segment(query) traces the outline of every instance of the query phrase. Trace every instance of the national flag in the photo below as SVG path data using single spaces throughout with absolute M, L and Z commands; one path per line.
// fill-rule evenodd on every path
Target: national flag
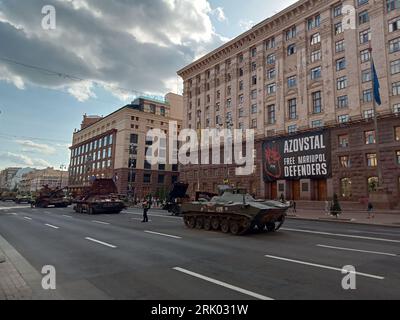
M 373 91 L 374 99 L 378 105 L 380 105 L 382 104 L 381 100 L 380 91 L 380 85 L 374 62 L 372 62 L 372 68 L 373 76 L 372 74 L 373 82 Z

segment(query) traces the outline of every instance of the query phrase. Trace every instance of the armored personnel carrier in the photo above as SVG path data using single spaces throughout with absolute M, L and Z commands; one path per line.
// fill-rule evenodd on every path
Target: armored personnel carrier
M 76 198 L 73 202 L 75 204 L 74 207 L 75 212 L 80 213 L 96 214 L 99 213 L 114 213 L 118 214 L 126 207 L 123 201 L 119 198 L 118 193 L 117 187 L 112 179 L 97 179 L 92 182 L 91 187 L 84 188 L 81 195 Z
M 64 190 L 59 188 L 54 188 L 56 189 L 51 188 L 46 184 L 37 194 L 31 202 L 31 207 L 42 208 L 48 208 L 49 206 L 53 206 L 57 208 L 64 208 L 68 207 L 71 203 L 65 196 Z
M 5 201 L 3 202 L 10 201 L 15 201 L 16 195 L 16 193 L 15 192 L 5 191 L 2 193 L 1 193 L 0 197 L 0 201 Z
M 182 211 L 185 225 L 190 229 L 220 230 L 224 233 L 231 233 L 235 235 L 241 235 L 254 230 L 260 232 L 267 231 L 271 232 L 276 231 L 283 225 L 286 216 L 286 212 L 291 205 L 275 201 L 256 200 L 243 189 L 238 189 L 226 188 L 221 196 L 217 196 L 208 201 L 204 198 L 199 201 L 182 204 Z

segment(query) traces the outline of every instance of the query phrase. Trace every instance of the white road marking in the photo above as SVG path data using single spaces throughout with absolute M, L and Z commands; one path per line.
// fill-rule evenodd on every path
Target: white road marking
M 8 215 L 12 215 L 17 216 L 17 213 L 13 213 L 11 212 L 9 213 L 5 213 Z
M 145 233 L 157 235 L 162 236 L 173 238 L 178 239 L 182 239 L 181 237 L 167 234 L 160 233 L 151 231 L 144 231 Z
M 59 227 L 49 224 L 46 224 L 44 225 L 54 229 L 59 229 Z
M 314 267 L 342 272 L 342 268 L 338 268 L 319 264 L 312 263 L 296 260 L 280 257 L 268 255 L 265 255 L 265 257 L 278 260 L 295 263 Z M 354 274 L 361 276 L 367 277 L 380 280 L 384 280 L 385 278 L 384 277 L 370 274 L 357 272 L 354 272 Z
M 109 223 L 100 221 L 93 220 L 91 221 L 98 224 L 109 225 L 111 224 Z
M 32 220 L 32 218 L 28 217 L 24 217 L 24 219 L 28 220 Z
M 364 253 L 368 253 L 380 255 L 393 256 L 397 256 L 396 254 L 381 252 L 371 251 L 356 249 L 340 247 L 330 246 L 326 245 L 322 245 L 318 244 L 317 247 L 332 249 L 347 251 L 350 251 Z
M 313 234 L 324 235 L 335 236 L 351 238 L 362 239 L 367 240 L 371 240 L 385 242 L 400 243 L 400 240 L 387 239 L 361 236 L 342 234 L 338 234 L 326 232 L 322 232 L 309 230 L 299 229 L 283 228 L 280 230 L 286 231 L 297 232 Z
M 143 219 L 137 218 L 132 218 L 132 220 L 141 221 L 143 221 Z M 152 222 L 152 220 L 149 220 L 149 222 Z
M 112 248 L 117 248 L 117 247 L 111 244 L 109 244 L 105 242 L 100 241 L 89 237 L 86 237 L 85 239 L 99 244 Z
M 64 216 L 62 217 L 73 218 L 72 216 L 66 215 L 61 215 Z
M 373 234 L 377 235 L 392 236 L 399 236 L 400 238 L 400 233 L 394 233 L 378 232 L 372 232 L 356 230 L 348 230 L 346 231 L 357 233 Z
M 241 293 L 261 300 L 273 300 L 275 299 L 269 297 L 252 292 L 235 286 L 229 284 L 218 280 L 213 279 L 208 277 L 179 267 L 176 267 L 172 269 L 186 274 L 195 277 L 215 284 Z
M 0 207 L 0 210 L 9 210 L 20 209 L 31 208 L 27 206 L 26 207 L 20 206 L 19 206 L 16 206 L 12 207 Z

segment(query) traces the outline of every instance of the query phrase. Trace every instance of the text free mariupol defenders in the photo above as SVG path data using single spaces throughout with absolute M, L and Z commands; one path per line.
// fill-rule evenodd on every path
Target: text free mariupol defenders
M 315 135 L 315 136 L 296 138 L 285 141 L 284 148 L 284 174 L 285 178 L 294 178 L 316 176 L 324 176 L 328 174 L 328 166 L 325 153 L 318 153 L 309 155 L 287 156 L 294 153 L 312 152 L 320 150 L 325 150 L 326 148 L 324 141 L 324 134 Z

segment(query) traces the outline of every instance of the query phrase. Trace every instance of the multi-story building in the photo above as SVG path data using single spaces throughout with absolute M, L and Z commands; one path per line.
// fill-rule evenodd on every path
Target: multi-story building
M 13 168 L 7 168 L 0 172 L 0 190 L 3 189 L 7 189 L 7 190 L 11 189 L 12 186 L 11 185 L 12 180 L 21 168 L 17 168 L 11 167 Z
M 18 190 L 21 192 L 35 192 L 41 189 L 42 187 L 47 185 L 48 187 L 53 189 L 58 188 L 64 188 L 68 186 L 68 172 L 60 170 L 56 170 L 53 168 L 48 168 L 41 170 L 34 170 L 22 175 L 22 177 L 19 183 Z
M 163 99 L 152 97 L 141 97 L 111 114 L 105 117 L 85 117 L 80 130 L 74 133 L 71 151 L 71 158 L 69 172 L 69 185 L 72 191 L 87 185 L 95 178 L 114 178 L 120 194 L 127 194 L 140 199 L 150 194 L 163 198 L 170 188 L 172 183 L 178 180 L 179 174 L 177 165 L 162 164 L 152 165 L 146 160 L 146 152 L 152 145 L 152 141 L 145 140 L 149 130 L 160 129 L 168 136 L 170 122 L 176 122 L 178 131 L 182 127 L 183 97 L 169 92 Z M 169 147 L 167 140 L 166 153 Z
M 256 169 L 253 175 L 246 177 L 235 177 L 232 168 L 217 166 L 186 166 L 182 168 L 181 179 L 188 182 L 192 193 L 198 188 L 215 191 L 215 187 L 228 177 L 230 182 L 240 184 L 258 196 L 267 197 L 276 197 L 282 194 L 291 199 L 324 200 L 336 193 L 344 199 L 355 200 L 366 197 L 377 181 L 377 156 L 381 155 L 382 183 L 394 196 L 400 195 L 400 143 L 399 139 L 400 115 L 400 2 L 393 0 L 353 0 L 343 1 L 301 0 L 179 71 L 184 81 L 184 126 L 197 129 L 233 126 L 238 129 L 254 129 L 256 136 Z M 283 141 L 303 132 L 319 132 L 324 127 L 329 134 L 324 138 L 329 152 L 329 169 L 325 175 L 279 175 L 265 179 L 265 140 Z M 372 55 L 378 75 L 382 103 L 377 109 L 380 130 L 379 139 L 375 139 L 374 125 L 371 119 L 374 115 L 371 61 Z M 338 149 L 338 144 L 346 135 L 348 147 Z

